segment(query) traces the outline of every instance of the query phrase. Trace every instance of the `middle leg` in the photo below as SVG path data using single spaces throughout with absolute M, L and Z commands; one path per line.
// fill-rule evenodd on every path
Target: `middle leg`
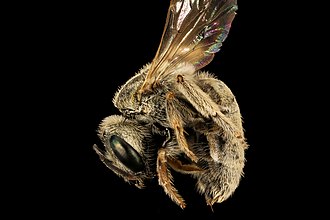
M 193 162 L 197 162 L 198 160 L 197 156 L 191 151 L 188 145 L 187 140 L 184 134 L 184 126 L 183 115 L 181 114 L 185 114 L 182 111 L 178 110 L 178 106 L 180 106 L 179 100 L 175 97 L 174 93 L 170 92 L 169 92 L 166 97 L 166 107 L 168 120 L 170 124 L 174 131 L 178 144 L 181 149 Z

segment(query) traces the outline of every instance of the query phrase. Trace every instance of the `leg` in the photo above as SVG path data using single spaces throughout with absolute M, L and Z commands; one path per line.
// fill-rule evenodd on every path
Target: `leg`
M 195 174 L 204 171 L 203 169 L 197 166 L 198 165 L 193 163 L 191 164 L 182 164 L 181 161 L 180 161 L 168 156 L 167 148 L 160 148 L 158 152 L 157 163 L 157 171 L 159 183 L 163 188 L 165 192 L 171 199 L 173 201 L 177 204 L 183 209 L 187 206 L 186 205 L 183 199 L 179 194 L 175 187 L 174 186 L 172 179 L 173 179 L 171 174 L 167 166 L 168 165 L 176 171 L 186 174 Z
M 185 174 L 194 174 L 199 173 L 204 170 L 197 165 L 196 163 L 186 164 L 182 164 L 181 161 L 173 158 L 167 158 L 167 161 L 168 165 L 176 171 Z
M 205 117 L 213 120 L 221 129 L 222 135 L 226 142 L 232 142 L 233 140 L 238 141 L 243 141 L 243 131 L 236 126 L 227 116 L 222 113 L 218 104 L 211 99 L 209 95 L 202 90 L 194 81 L 188 78 L 184 78 L 180 74 L 177 77 L 177 87 L 178 91 L 182 93 L 189 102 L 194 106 L 197 111 Z M 216 142 L 211 141 L 210 146 L 212 153 L 210 154 L 214 153 L 211 158 L 215 158 L 219 157 L 218 153 L 220 153 L 215 149 L 217 145 L 211 144 Z M 207 138 L 213 139 L 211 135 Z
M 219 151 L 221 151 L 220 147 L 219 138 L 217 134 L 209 133 L 205 135 L 207 136 L 206 137 L 209 145 L 210 151 L 210 155 L 215 162 L 220 162 L 221 152 Z
M 175 133 L 176 138 L 178 143 L 182 150 L 192 161 L 197 162 L 198 159 L 194 153 L 189 149 L 187 141 L 184 135 L 184 131 L 183 126 L 184 126 L 181 114 L 183 114 L 177 108 L 177 106 L 180 106 L 179 101 L 175 98 L 173 93 L 169 92 L 166 97 L 166 102 L 167 114 L 168 120 Z
M 173 178 L 167 166 L 167 157 L 165 148 L 160 148 L 158 152 L 157 161 L 157 170 L 159 185 L 161 185 L 163 188 L 165 192 L 171 199 L 173 201 L 183 209 L 186 207 L 185 201 L 183 199 L 179 194 L 177 190 L 174 186 L 172 180 Z
M 200 130 L 206 137 L 212 160 L 209 160 L 208 167 L 204 172 L 197 176 L 198 181 L 197 186 L 198 191 L 205 196 L 206 203 L 211 207 L 215 203 L 220 203 L 227 199 L 234 192 L 238 185 L 243 174 L 244 163 L 245 161 L 244 151 L 247 147 L 244 137 L 239 110 L 238 106 L 234 97 L 229 89 L 222 83 L 204 74 L 204 82 L 199 81 L 198 86 L 194 79 L 190 77 L 184 78 L 180 75 L 177 76 L 178 89 L 200 114 L 214 122 L 214 125 L 210 128 Z

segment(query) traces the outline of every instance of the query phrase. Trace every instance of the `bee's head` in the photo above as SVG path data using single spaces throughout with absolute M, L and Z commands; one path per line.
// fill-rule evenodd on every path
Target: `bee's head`
M 146 179 L 150 179 L 154 176 L 155 170 L 155 164 L 154 160 L 157 147 L 151 133 L 151 129 L 145 126 L 143 126 L 133 120 L 127 119 L 122 116 L 116 115 L 112 115 L 103 120 L 99 127 L 99 136 L 104 146 L 104 151 L 95 145 L 93 147 L 103 163 L 115 173 L 129 183 L 134 183 L 137 187 L 142 188 Z

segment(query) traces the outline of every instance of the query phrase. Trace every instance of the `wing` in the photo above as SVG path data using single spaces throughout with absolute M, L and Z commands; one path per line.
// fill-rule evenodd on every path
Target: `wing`
M 237 10 L 237 0 L 171 0 L 167 15 L 165 26 L 159 47 L 147 74 L 143 85 L 140 90 L 140 94 L 146 91 L 150 90 L 175 69 L 179 64 L 186 63 L 191 64 L 197 71 L 211 62 L 215 53 L 219 51 L 223 41 L 226 39 Z

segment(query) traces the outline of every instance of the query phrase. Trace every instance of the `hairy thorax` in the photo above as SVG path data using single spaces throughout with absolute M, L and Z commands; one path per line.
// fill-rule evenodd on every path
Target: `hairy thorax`
M 141 87 L 145 78 L 149 65 L 147 64 L 136 74 L 123 85 L 119 89 L 115 95 L 113 99 L 114 104 L 125 117 L 129 118 L 133 118 L 145 123 L 152 123 L 156 122 L 165 127 L 169 126 L 168 125 L 166 115 L 165 102 L 165 98 L 166 94 L 165 90 L 156 89 L 156 90 L 146 93 L 139 97 L 139 90 Z

